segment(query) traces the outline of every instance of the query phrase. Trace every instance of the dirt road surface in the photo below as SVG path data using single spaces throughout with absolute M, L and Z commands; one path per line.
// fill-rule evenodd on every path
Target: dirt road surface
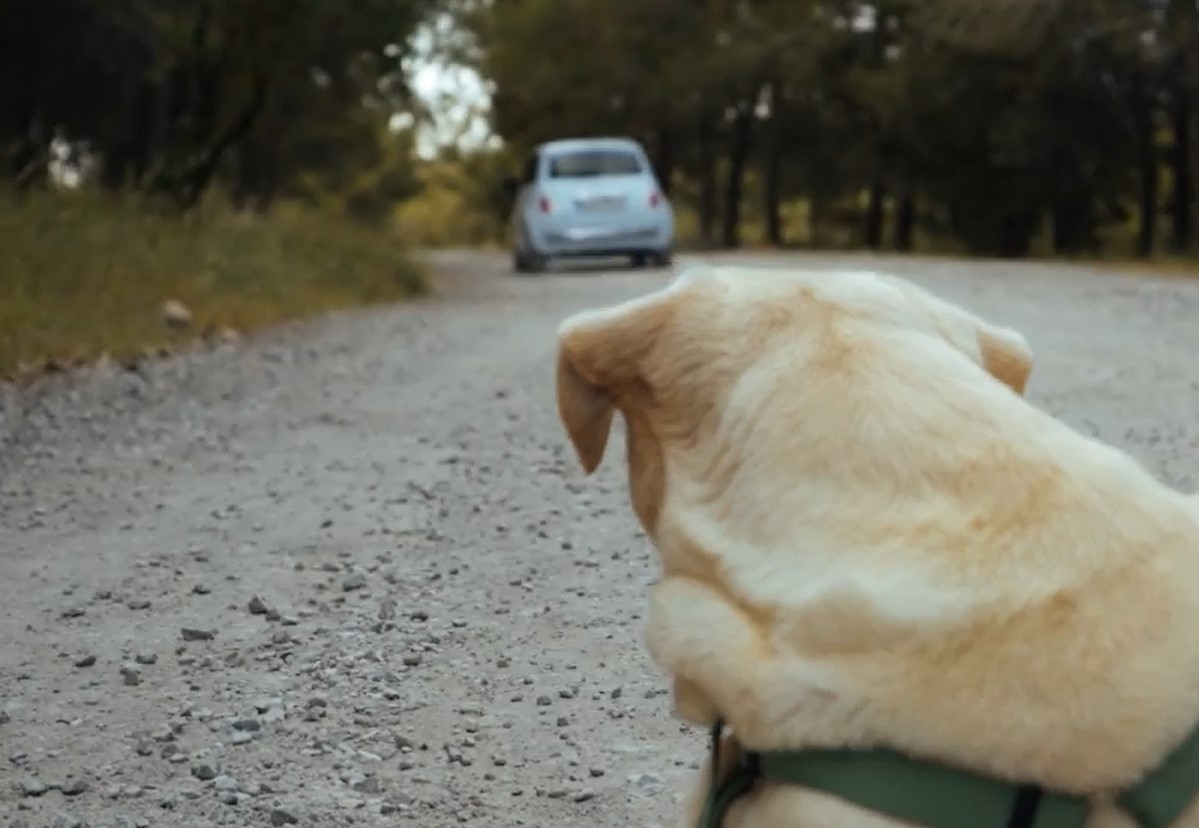
M 0 826 L 422 826 L 668 826 L 704 748 L 703 735 L 672 720 L 665 682 L 643 654 L 640 617 L 657 562 L 627 506 L 620 434 L 596 478 L 582 479 L 556 420 L 552 390 L 553 329 L 570 311 L 625 298 L 664 282 L 666 272 L 577 270 L 536 277 L 511 277 L 499 256 L 439 253 L 440 298 L 293 325 L 239 346 L 225 345 L 133 371 L 104 367 L 24 392 L 0 391 Z M 741 256 L 744 261 L 826 267 L 885 266 L 1028 334 L 1038 354 L 1029 396 L 1079 427 L 1129 449 L 1169 482 L 1190 488 L 1199 464 L 1199 283 L 1052 267 L 857 258 Z

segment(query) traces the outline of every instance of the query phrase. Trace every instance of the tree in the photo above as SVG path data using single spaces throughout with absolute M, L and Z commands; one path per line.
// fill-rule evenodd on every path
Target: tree
M 1068 255 L 1094 253 L 1134 214 L 1138 230 L 1128 246 L 1146 256 L 1156 250 L 1160 192 L 1168 197 L 1170 249 L 1183 253 L 1192 243 L 1199 72 L 1199 13 L 1191 0 L 708 0 L 512 0 L 474 3 L 461 21 L 476 36 L 473 61 L 495 86 L 493 126 L 517 156 L 537 141 L 570 134 L 622 132 L 645 142 L 676 202 L 696 213 L 700 243 L 737 246 L 751 220 L 761 221 L 764 239 L 779 245 L 800 232 L 788 215 L 802 202 L 811 243 L 912 249 L 921 238 L 987 255 L 1022 256 L 1044 247 Z
M 237 202 L 263 209 L 278 195 L 315 176 L 342 186 L 355 177 L 345 170 L 351 165 L 380 163 L 379 136 L 394 112 L 414 108 L 402 67 L 410 35 L 437 5 L 437 0 L 4 0 L 0 7 L 0 149 L 9 178 L 24 186 L 36 180 L 52 133 L 89 145 L 102 160 L 104 185 L 160 195 L 182 208 L 192 208 L 219 177 L 229 178 Z

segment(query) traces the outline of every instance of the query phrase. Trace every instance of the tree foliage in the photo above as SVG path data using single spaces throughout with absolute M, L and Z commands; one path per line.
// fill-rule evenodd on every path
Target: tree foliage
M 1199 147 L 1199 15 L 1193 0 L 716 0 L 497 0 L 464 4 L 461 21 L 475 35 L 477 67 L 494 83 L 493 126 L 517 154 L 542 140 L 573 134 L 624 133 L 649 147 L 663 184 L 697 212 L 701 238 L 711 244 L 738 245 L 749 213 L 759 217 L 765 241 L 787 243 L 783 209 L 798 200 L 806 204 L 811 239 L 818 242 L 836 229 L 849 227 L 853 243 L 910 250 L 916 235 L 940 236 L 975 254 L 1025 256 L 1041 240 L 1062 254 L 1097 252 L 1119 227 L 1134 226 L 1136 251 L 1148 255 L 1161 243 L 1181 253 L 1194 243 L 1194 160 Z
M 391 115 L 414 107 L 401 66 L 409 37 L 437 0 L 0 0 L 0 173 L 24 188 L 44 177 L 51 140 L 57 137 L 87 148 L 101 160 L 103 185 L 113 189 L 131 188 L 163 196 L 183 207 L 193 206 L 214 181 L 224 179 L 240 204 L 262 210 L 280 195 L 341 194 L 352 208 L 363 213 L 414 184 L 399 167 L 385 131 Z

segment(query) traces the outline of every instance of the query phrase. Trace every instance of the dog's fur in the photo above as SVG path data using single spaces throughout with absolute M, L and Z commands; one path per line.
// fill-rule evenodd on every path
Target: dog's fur
M 678 715 L 703 727 L 724 716 L 735 734 L 725 751 L 883 745 L 990 775 L 1094 797 L 1091 826 L 1131 824 L 1109 801 L 1157 763 L 1199 721 L 1199 502 L 1164 486 L 1124 453 L 1082 435 L 1023 399 L 1033 357 L 1023 334 L 989 322 L 898 277 L 866 272 L 819 273 L 751 268 L 718 268 L 683 274 L 667 288 L 618 306 L 577 314 L 560 326 L 557 377 L 559 414 L 587 474 L 601 464 L 615 410 L 625 418 L 632 508 L 662 556 L 663 578 L 652 588 L 646 638 L 652 658 L 672 677 Z M 897 823 L 822 794 L 765 783 L 733 807 L 727 828 L 869 828 Z M 680 825 L 692 827 L 709 778 L 704 767 Z M 1199 825 L 1195 806 L 1178 824 Z

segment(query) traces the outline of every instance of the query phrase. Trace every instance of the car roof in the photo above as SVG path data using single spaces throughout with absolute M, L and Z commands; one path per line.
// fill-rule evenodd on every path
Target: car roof
M 639 143 L 631 138 L 611 136 L 598 136 L 561 139 L 543 142 L 537 146 L 538 151 L 563 151 L 597 149 L 615 149 L 628 150 L 641 153 L 643 149 Z

